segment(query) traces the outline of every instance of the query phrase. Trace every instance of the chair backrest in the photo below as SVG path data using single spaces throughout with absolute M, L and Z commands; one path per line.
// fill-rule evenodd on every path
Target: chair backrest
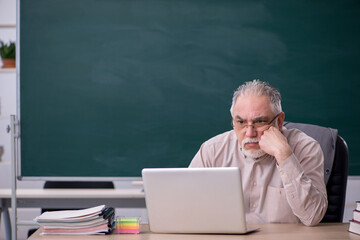
M 328 198 L 328 208 L 322 221 L 323 222 L 342 222 L 343 218 L 345 202 L 348 171 L 348 157 L 349 159 L 347 143 L 337 134 L 337 130 L 309 124 L 285 122 L 284 125 L 287 129 L 294 128 L 299 129 L 319 142 L 324 154 L 324 180 L 326 185 Z
M 342 222 L 343 218 L 345 202 L 348 171 L 348 148 L 346 143 L 343 138 L 338 135 L 337 137 L 335 154 L 334 161 L 330 177 L 327 186 L 328 204 L 328 208 L 322 222 Z

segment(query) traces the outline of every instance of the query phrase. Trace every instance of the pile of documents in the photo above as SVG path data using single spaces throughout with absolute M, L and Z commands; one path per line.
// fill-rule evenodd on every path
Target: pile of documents
M 62 235 L 77 235 L 100 234 L 107 234 L 111 232 L 114 227 L 114 219 L 115 213 L 113 207 L 106 207 L 105 205 L 101 205 L 96 207 L 86 209 L 78 210 L 53 211 L 45 212 L 39 216 L 34 219 L 41 227 L 41 235 L 53 235 L 57 234 Z

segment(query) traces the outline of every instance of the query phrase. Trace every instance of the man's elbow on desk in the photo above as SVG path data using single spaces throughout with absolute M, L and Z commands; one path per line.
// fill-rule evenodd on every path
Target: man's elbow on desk
M 301 219 L 300 217 L 301 222 L 306 226 L 312 227 L 317 225 L 320 223 L 324 216 L 326 212 L 328 206 L 328 202 L 326 197 L 315 209 L 311 215 L 306 219 Z M 320 215 L 319 212 L 319 211 L 321 211 Z

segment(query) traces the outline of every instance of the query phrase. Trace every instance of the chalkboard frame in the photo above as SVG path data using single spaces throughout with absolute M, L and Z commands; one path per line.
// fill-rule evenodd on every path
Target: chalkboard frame
M 337 56 L 334 48 L 329 57 L 334 57 L 341 58 L 345 56 L 351 56 L 350 60 L 344 61 L 347 66 L 341 66 L 344 72 L 347 70 L 351 73 L 342 77 L 342 72 L 327 67 L 336 67 L 328 61 L 326 64 L 317 66 L 322 69 L 312 68 L 306 60 L 312 61 L 301 53 L 300 49 L 292 49 L 286 53 L 297 62 L 303 62 L 303 66 L 289 65 L 294 68 L 292 72 L 287 72 L 283 70 L 288 65 L 281 66 L 281 61 L 285 61 L 284 57 L 286 49 L 281 46 L 281 41 L 277 42 L 275 35 L 273 45 L 278 47 L 277 54 L 273 54 L 269 51 L 265 59 L 259 59 L 253 56 L 251 52 L 244 52 L 253 61 L 257 60 L 265 66 L 256 71 L 256 66 L 239 63 L 238 67 L 246 67 L 248 71 L 243 76 L 239 74 L 240 78 L 238 84 L 231 83 L 227 88 L 227 92 L 220 95 L 219 100 L 223 103 L 217 106 L 223 108 L 213 113 L 224 115 L 220 122 L 222 125 L 210 134 L 200 136 L 201 140 L 197 139 L 197 145 L 193 150 L 194 155 L 202 142 L 215 135 L 224 131 L 229 130 L 228 121 L 231 116 L 225 114 L 228 110 L 232 92 L 241 82 L 258 78 L 269 82 L 276 87 L 278 87 L 283 95 L 283 106 L 287 116 L 286 121 L 309 123 L 339 129 L 339 134 L 344 137 L 349 146 L 350 156 L 350 175 L 360 175 L 360 171 L 354 171 L 359 165 L 356 161 L 352 161 L 352 155 L 356 160 L 357 156 L 352 150 L 359 146 L 359 141 L 354 138 L 354 132 L 360 128 L 352 123 L 350 118 L 356 118 L 360 115 L 356 111 L 351 112 L 352 106 L 345 106 L 347 111 L 341 110 L 348 101 L 352 101 L 355 105 L 360 104 L 354 93 L 359 84 L 353 81 L 360 76 L 359 71 L 354 70 L 357 65 L 354 60 L 360 55 L 359 47 L 354 47 L 353 42 L 360 38 L 358 31 L 352 36 L 353 40 L 347 40 L 346 44 L 350 44 L 353 49 L 352 53 L 348 53 L 345 44 L 341 44 L 339 49 L 343 51 Z M 27 64 L 20 55 L 20 78 L 18 84 L 19 88 L 18 105 L 17 113 L 20 118 L 20 123 L 26 122 L 26 119 L 21 119 L 21 104 L 22 98 L 20 95 L 23 76 L 23 68 Z M 64 178 L 77 179 L 77 176 L 22 176 L 21 170 L 22 160 L 19 163 L 19 174 L 20 178 L 38 178 L 55 179 Z M 352 19 L 359 17 L 358 12 L 356 12 L 359 8 L 355 1 L 344 1 L 342 5 L 354 5 L 354 11 L 344 23 L 349 24 Z M 313 74 L 317 74 L 321 77 L 330 77 L 323 72 L 330 71 L 337 77 L 329 78 L 328 82 L 312 82 L 311 78 Z M 317 92 L 320 96 L 315 97 L 305 93 L 303 96 L 298 92 L 288 86 L 299 88 L 299 89 L 310 88 L 310 92 Z M 323 106 L 317 106 L 325 103 L 320 99 L 330 97 L 329 102 L 325 107 L 329 109 L 328 114 L 318 114 Z M 325 15 L 330 13 L 337 6 L 335 1 L 326 3 L 330 10 L 324 10 L 321 14 Z M 265 24 L 263 21 L 260 29 L 271 33 L 277 29 L 272 26 Z M 266 4 L 262 1 L 255 1 L 255 8 L 261 11 L 266 9 Z M 320 50 L 319 54 L 324 53 L 328 50 L 329 46 L 336 46 L 338 44 L 335 40 L 343 39 L 334 37 L 334 42 Z M 322 8 L 321 1 L 315 1 L 312 3 L 304 3 L 303 7 L 308 4 L 312 7 Z M 303 45 L 306 51 L 311 51 L 315 45 L 310 42 Z M 304 26 L 310 28 L 312 24 L 316 24 L 316 22 L 311 22 L 311 12 L 304 15 L 308 14 L 309 20 Z M 251 22 L 245 23 L 256 29 L 256 24 L 260 24 L 258 18 Z M 286 7 L 293 7 L 279 0 L 278 5 L 280 9 Z M 300 72 L 300 70 L 295 68 L 303 68 L 301 77 L 295 76 L 291 79 L 293 73 Z M 334 24 L 338 32 L 343 27 L 340 23 Z M 322 56 L 314 55 L 313 57 L 318 61 L 324 60 Z M 338 85 L 339 79 L 350 86 Z M 324 32 L 320 32 L 317 40 L 322 39 L 320 34 L 326 35 L 325 29 Z M 127 176 L 124 178 L 134 179 L 138 179 L 139 175 L 135 177 Z M 108 177 L 102 176 L 99 178 L 113 179 L 117 176 Z M 22 42 L 20 41 L 20 54 L 24 47 Z M 220 86 L 215 82 L 211 82 L 214 84 L 213 89 Z M 329 89 L 324 89 L 324 84 L 329 84 Z M 202 99 L 199 97 L 198 101 L 207 101 L 206 97 Z M 249 1 L 241 1 L 244 5 L 249 4 Z M 296 41 L 292 38 L 288 38 L 287 42 Z M 86 177 L 82 176 L 81 179 L 86 178 L 93 179 L 93 176 Z M 289 29 L 291 33 L 295 34 L 295 29 Z M 268 69 L 271 67 L 277 70 L 273 72 Z M 312 110 L 308 112 L 302 110 L 309 108 Z M 284 83 L 284 79 L 288 79 L 289 83 Z M 21 149 L 18 154 L 21 160 Z M 22 38 L 20 23 L 20 39 Z M 356 24 L 350 25 L 350 28 L 356 26 Z M 286 22 L 282 27 L 287 28 Z M 204 124 L 202 121 L 195 124 Z M 118 178 L 124 179 L 123 175 Z M 189 156 L 186 161 L 191 160 Z M 337 89 L 330 89 L 331 86 Z M 296 1 L 291 3 L 296 5 Z M 351 9 L 347 6 L 346 10 Z M 154 1 L 157 3 L 163 1 Z M 345 122 L 342 121 L 345 116 Z M 278 23 L 275 18 L 274 22 Z M 347 33 L 345 28 L 344 33 Z M 267 50 L 262 47 L 262 50 Z

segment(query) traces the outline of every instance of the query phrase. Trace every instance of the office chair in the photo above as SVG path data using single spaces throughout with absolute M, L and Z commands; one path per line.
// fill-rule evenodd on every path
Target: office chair
M 328 208 L 321 222 L 342 222 L 343 218 L 345 202 L 348 171 L 348 158 L 349 158 L 347 145 L 344 139 L 337 134 L 337 130 L 309 124 L 284 122 L 284 125 L 287 129 L 296 128 L 302 131 L 319 142 L 324 154 L 324 179 L 326 186 L 328 198 Z
M 46 181 L 43 188 L 46 189 L 79 189 L 83 188 L 94 189 L 114 189 L 114 185 L 113 182 L 109 181 L 92 182 L 91 180 L 90 182 L 84 181 Z M 42 209 L 41 212 L 42 213 L 46 211 L 53 211 L 66 210 L 64 209 Z M 38 229 L 30 229 L 28 232 L 28 237 L 29 237 Z M 68 210 L 76 210 L 74 209 L 65 209 Z

